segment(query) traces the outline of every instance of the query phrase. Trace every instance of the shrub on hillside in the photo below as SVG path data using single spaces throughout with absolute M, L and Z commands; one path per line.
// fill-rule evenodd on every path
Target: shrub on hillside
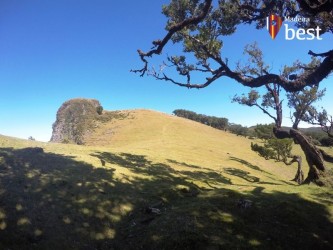
M 271 159 L 275 159 L 276 157 L 276 156 L 275 152 L 271 149 L 267 148 L 263 146 L 261 146 L 255 143 L 251 143 L 251 149 L 259 154 L 260 156 L 265 158 L 266 160 Z
M 325 133 L 322 131 L 319 132 L 315 131 L 306 131 L 305 134 L 306 135 L 312 139 L 312 140 L 314 139 L 319 141 L 324 138 L 327 137 L 326 133 Z
M 173 111 L 173 114 L 179 117 L 180 117 L 192 120 L 212 127 L 217 129 L 224 130 L 227 128 L 228 124 L 228 119 L 226 118 L 221 117 L 209 116 L 202 114 L 198 114 L 192 111 L 190 111 L 182 109 L 177 109 Z
M 257 138 L 261 139 L 266 140 L 274 138 L 274 135 L 273 130 L 274 124 L 257 124 L 255 128 L 254 129 L 254 133 Z
M 321 142 L 319 140 L 311 138 L 312 143 L 316 146 L 322 146 Z
M 101 115 L 103 112 L 103 107 L 100 105 L 96 107 L 96 110 L 99 115 Z
M 65 144 L 69 144 L 70 143 L 69 139 L 65 138 L 67 139 L 63 139 L 61 143 Z
M 292 142 L 294 142 L 290 139 L 277 139 L 275 138 L 267 140 L 263 147 L 257 144 L 251 143 L 251 149 L 256 152 L 258 152 L 258 154 L 266 159 L 274 159 L 278 161 L 281 161 L 286 163 L 288 158 L 291 157 Z
M 230 124 L 228 128 L 228 130 L 232 133 L 237 135 L 238 136 L 243 136 L 245 137 L 249 135 L 249 129 L 246 127 L 241 126 L 243 125 L 237 124 Z
M 320 142 L 322 146 L 330 147 L 333 146 L 333 138 L 329 137 L 325 137 L 321 139 Z
M 291 156 L 292 144 L 293 143 L 292 139 L 284 138 L 286 139 L 280 139 L 272 138 L 274 139 L 269 139 L 265 145 L 266 147 L 270 148 L 274 151 L 276 152 L 276 160 L 280 161 L 287 162 L 287 158 Z

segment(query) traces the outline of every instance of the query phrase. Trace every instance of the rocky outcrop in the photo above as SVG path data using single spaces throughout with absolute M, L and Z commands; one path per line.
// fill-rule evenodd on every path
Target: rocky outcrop
M 84 144 L 84 140 L 85 136 L 91 129 L 93 125 L 94 120 L 98 115 L 97 111 L 97 107 L 101 106 L 98 100 L 92 99 L 85 99 L 77 98 L 64 102 L 57 112 L 56 120 L 53 125 L 53 129 L 52 136 L 50 141 L 53 142 L 67 143 Z

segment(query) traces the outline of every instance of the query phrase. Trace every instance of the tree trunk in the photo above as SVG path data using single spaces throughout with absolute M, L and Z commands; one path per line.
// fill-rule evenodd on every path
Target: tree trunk
M 307 177 L 304 182 L 304 183 L 308 183 L 313 182 L 318 185 L 322 187 L 323 183 L 320 178 L 323 177 L 326 169 L 324 162 L 323 157 L 319 149 L 315 147 L 315 145 L 304 135 L 299 131 L 294 129 L 290 129 L 290 136 L 299 143 L 306 157 L 309 167 L 309 172 Z
M 293 180 L 292 178 L 292 181 L 296 181 L 298 184 L 302 184 L 304 181 L 304 174 L 302 170 L 302 160 L 301 156 L 294 156 L 290 163 L 287 163 L 287 165 L 291 165 L 293 162 L 297 162 L 298 164 L 298 168 L 295 176 Z
M 303 183 L 308 183 L 312 182 L 322 187 L 324 184 L 321 179 L 324 176 L 326 168 L 324 162 L 323 156 L 319 149 L 315 147 L 315 145 L 304 135 L 298 130 L 292 129 L 288 132 L 276 127 L 272 130 L 278 139 L 289 138 L 293 138 L 295 142 L 300 145 L 306 157 L 307 162 L 309 166 L 309 171 L 307 177 Z M 302 173 L 299 169 L 295 177 L 296 177 Z
M 328 162 L 333 163 L 333 156 L 330 155 L 325 152 L 324 150 L 320 149 L 319 149 L 322 155 L 324 160 Z

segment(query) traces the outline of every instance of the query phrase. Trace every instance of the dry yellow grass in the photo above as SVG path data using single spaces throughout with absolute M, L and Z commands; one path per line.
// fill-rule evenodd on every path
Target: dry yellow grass
M 68 144 L 46 143 L 22 140 L 14 140 L 8 137 L 1 137 L 0 144 L 17 148 L 22 148 L 32 146 L 38 146 L 44 148 L 46 152 L 50 152 L 73 157 L 77 160 L 89 163 L 96 167 L 101 167 L 100 159 L 92 156 L 95 152 L 125 153 L 144 156 L 149 160 L 153 162 L 167 164 L 176 170 L 183 171 L 188 170 L 188 166 L 194 166 L 204 172 L 211 170 L 224 175 L 234 184 L 248 185 L 249 180 L 240 173 L 236 174 L 231 170 L 236 169 L 244 171 L 250 176 L 254 176 L 262 182 L 271 183 L 294 183 L 289 181 L 294 177 L 297 165 L 287 166 L 282 163 L 264 159 L 250 149 L 251 140 L 186 119 L 151 110 L 124 110 L 116 113 L 121 114 L 122 118 L 113 119 L 109 122 L 98 122 L 93 133 L 86 140 L 86 146 L 81 146 Z M 302 155 L 305 160 L 305 156 L 298 145 L 294 145 L 293 153 Z M 304 174 L 308 172 L 308 166 L 304 164 Z M 272 185 L 272 189 L 277 188 Z M 253 183 L 254 186 L 259 183 Z
M 0 136 L 0 198 L 0 248 L 20 249 L 28 243 L 28 249 L 63 248 L 77 249 L 146 248 L 201 249 L 205 246 L 226 248 L 287 247 L 286 242 L 301 235 L 300 239 L 292 242 L 291 248 L 304 245 L 304 240 L 313 247 L 325 247 L 332 243 L 328 237 L 333 221 L 333 205 L 332 190 L 311 185 L 299 186 L 290 181 L 296 172 L 296 165 L 289 166 L 270 160 L 265 160 L 250 149 L 251 140 L 222 131 L 185 119 L 150 110 L 129 110 L 118 112 L 117 118 L 107 122 L 98 121 L 95 125 L 95 131 L 87 138 L 85 146 L 30 141 Z M 249 210 L 240 209 L 236 203 L 243 198 L 250 199 L 255 205 Z M 146 208 L 155 204 L 161 215 L 147 213 Z M 43 147 L 44 153 L 28 153 L 31 147 Z M 294 146 L 294 153 L 302 154 L 300 147 Z
M 182 164 L 174 164 L 173 161 L 190 165 L 194 165 L 220 172 L 224 172 L 224 169 L 237 168 L 243 169 L 247 171 L 251 174 L 255 174 L 264 181 L 268 181 L 272 178 L 263 174 L 266 172 L 272 173 L 282 180 L 287 181 L 293 178 L 295 173 L 295 166 L 286 167 L 283 163 L 277 163 L 272 160 L 268 161 L 260 157 L 254 152 L 250 150 L 251 140 L 226 132 L 212 128 L 196 122 L 170 115 L 154 111 L 146 110 L 122 111 L 122 113 L 128 117 L 124 119 L 113 120 L 109 123 L 100 123 L 91 137 L 86 139 L 87 145 L 94 146 L 102 146 L 113 152 L 124 152 L 142 155 L 146 155 L 152 161 L 166 163 L 172 165 L 176 169 L 183 169 Z M 254 165 L 261 171 L 248 167 L 244 162 Z M 241 183 L 247 180 L 230 177 L 235 181 Z

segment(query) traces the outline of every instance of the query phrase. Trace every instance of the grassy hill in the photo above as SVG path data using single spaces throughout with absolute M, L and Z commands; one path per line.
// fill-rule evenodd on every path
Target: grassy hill
M 296 172 L 296 165 L 289 166 L 259 157 L 250 148 L 251 140 L 222 131 L 185 119 L 149 110 L 105 111 L 93 125 L 93 132 L 86 137 L 84 146 L 68 144 L 44 143 L 0 136 L 0 249 L 333 249 L 333 200 L 332 189 L 318 187 L 313 185 L 299 186 L 290 181 Z M 296 145 L 295 152 L 301 153 Z

